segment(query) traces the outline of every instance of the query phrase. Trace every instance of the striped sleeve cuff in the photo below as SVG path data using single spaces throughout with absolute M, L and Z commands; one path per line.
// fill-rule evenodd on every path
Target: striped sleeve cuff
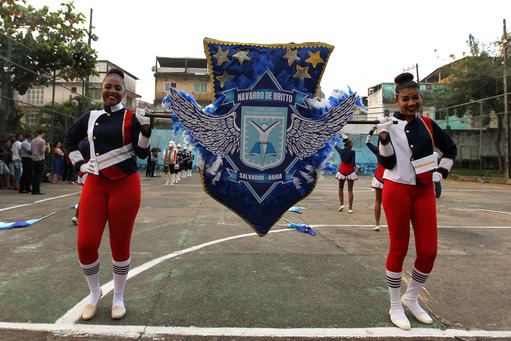
M 150 146 L 151 142 L 151 138 L 146 137 L 141 133 L 140 133 L 138 141 L 138 147 L 145 149 L 146 149 Z
M 394 155 L 394 150 L 389 138 L 388 138 L 384 140 L 380 140 L 379 149 L 380 156 L 385 157 L 389 157 Z
M 438 168 L 446 169 L 449 172 L 451 169 L 454 163 L 454 160 L 446 157 L 442 158 L 439 164 Z

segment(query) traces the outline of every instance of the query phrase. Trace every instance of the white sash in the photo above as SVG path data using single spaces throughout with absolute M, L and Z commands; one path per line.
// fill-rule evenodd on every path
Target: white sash
M 103 169 L 121 162 L 128 159 L 132 158 L 135 154 L 131 143 L 125 146 L 110 151 L 106 153 L 96 157 L 97 162 L 98 170 L 102 170 Z

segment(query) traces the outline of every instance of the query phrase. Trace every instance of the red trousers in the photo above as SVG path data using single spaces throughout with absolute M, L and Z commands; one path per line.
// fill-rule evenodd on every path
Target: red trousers
M 109 180 L 92 174 L 88 175 L 83 188 L 79 204 L 80 213 L 79 214 L 78 237 L 77 241 L 79 258 L 80 263 L 86 265 L 95 262 L 99 257 L 98 251 L 106 223 L 108 220 L 110 243 L 113 260 L 120 262 L 130 259 L 130 244 L 133 227 L 140 204 L 141 198 L 140 178 L 137 172 L 129 176 L 115 180 Z
M 382 195 L 382 202 L 388 224 L 390 239 L 390 248 L 387 260 L 386 269 L 392 272 L 401 272 L 408 249 L 410 234 L 410 221 L 414 231 L 415 244 L 417 257 L 414 264 L 415 268 L 424 273 L 430 273 L 433 267 L 437 252 L 437 224 L 435 196 L 433 183 L 426 185 L 407 185 L 385 180 Z

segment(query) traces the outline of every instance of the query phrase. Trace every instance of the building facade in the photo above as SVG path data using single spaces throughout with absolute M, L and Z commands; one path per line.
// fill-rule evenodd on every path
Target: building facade
M 204 107 L 212 103 L 212 92 L 211 81 L 208 69 L 206 58 L 182 58 L 156 57 L 156 64 L 153 69 L 155 80 L 155 90 L 154 111 L 164 111 L 161 104 L 164 97 L 169 93 L 169 89 L 173 88 L 184 91 L 188 94 L 193 95 L 198 104 Z
M 76 79 L 71 81 L 67 81 L 63 79 L 56 79 L 55 82 L 51 82 L 46 86 L 35 86 L 31 88 L 22 96 L 16 93 L 15 98 L 18 107 L 25 111 L 24 122 L 26 126 L 33 126 L 37 121 L 40 109 L 44 106 L 53 102 L 58 103 L 63 103 L 77 96 L 85 96 L 87 91 L 92 91 L 92 101 L 97 103 L 102 102 L 100 92 L 103 80 L 109 70 L 115 68 L 122 70 L 125 75 L 125 85 L 126 95 L 122 102 L 125 107 L 130 108 L 134 108 L 137 101 L 141 96 L 136 93 L 136 82 L 138 78 L 126 70 L 107 60 L 99 60 L 96 66 L 96 70 L 100 76 L 91 76 L 87 79 Z

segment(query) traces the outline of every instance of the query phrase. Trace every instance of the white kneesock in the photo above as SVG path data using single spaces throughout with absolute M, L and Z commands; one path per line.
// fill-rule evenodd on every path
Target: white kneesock
M 391 308 L 391 319 L 396 321 L 398 320 L 407 319 L 401 301 L 401 280 L 402 274 L 401 272 L 397 273 L 386 270 L 386 275 L 389 292 L 390 296 Z
M 101 292 L 99 275 L 100 263 L 99 259 L 91 264 L 85 265 L 80 263 L 80 265 L 86 278 L 86 279 L 90 292 L 88 299 L 88 304 L 91 304 L 95 306 L 98 302 L 101 296 Z
M 407 305 L 414 315 L 419 315 L 423 313 L 426 313 L 419 304 L 418 297 L 426 281 L 430 274 L 423 273 L 419 271 L 414 267 L 412 273 L 412 277 L 409 282 L 406 292 L 403 296 L 406 301 Z
M 123 297 L 125 285 L 130 267 L 131 257 L 127 260 L 122 262 L 117 262 L 112 259 L 113 271 L 114 289 L 112 307 L 117 306 L 124 307 Z

